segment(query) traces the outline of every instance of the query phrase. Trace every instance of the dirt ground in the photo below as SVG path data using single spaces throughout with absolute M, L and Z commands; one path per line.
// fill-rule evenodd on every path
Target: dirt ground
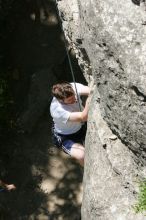
M 1 166 L 1 174 L 6 182 L 15 184 L 17 188 L 14 192 L 0 192 L 0 220 L 80 220 L 80 213 L 82 197 L 82 186 L 83 170 L 77 162 L 73 160 L 59 149 L 53 146 L 51 139 L 51 119 L 49 115 L 49 104 L 47 108 L 43 109 L 41 114 L 37 120 L 31 132 L 19 129 L 14 132 L 4 140 L 2 141 L 0 158 Z M 63 62 L 65 55 L 64 43 L 62 39 L 62 34 L 57 21 L 56 12 L 54 15 L 55 5 L 46 0 L 26 1 L 19 0 L 15 2 L 6 21 L 8 34 L 5 46 L 6 56 L 6 65 L 13 69 L 12 84 L 12 92 L 15 103 L 16 115 L 26 110 L 28 93 L 29 89 L 30 78 L 35 71 L 41 71 L 52 66 L 54 73 L 59 78 L 68 80 L 69 76 L 59 75 L 68 70 L 68 66 Z M 29 128 L 29 120 L 25 126 Z
M 7 176 L 7 181 L 13 182 L 17 187 L 16 191 L 10 192 L 1 192 L 0 198 L 2 207 L 3 207 L 7 214 L 6 220 L 51 220 L 75 220 L 80 219 L 80 209 L 82 198 L 82 180 L 83 170 L 77 163 L 64 153 L 52 145 L 51 140 L 50 128 L 49 123 L 50 119 L 47 113 L 45 113 L 40 120 L 35 130 L 31 135 L 27 134 L 17 134 L 14 139 L 13 137 L 5 149 L 5 157 L 7 160 L 6 167 L 8 171 Z

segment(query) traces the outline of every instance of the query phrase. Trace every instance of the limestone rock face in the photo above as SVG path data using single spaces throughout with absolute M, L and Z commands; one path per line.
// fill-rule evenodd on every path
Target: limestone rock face
M 63 13 L 64 17 L 63 27 L 67 38 L 74 49 L 80 65 L 89 84 L 94 84 L 89 116 L 86 143 L 86 153 L 84 183 L 84 195 L 82 209 L 82 220 L 144 220 L 144 215 L 139 214 L 135 214 L 132 208 L 136 201 L 138 189 L 137 185 L 137 181 L 145 176 L 146 154 L 146 71 L 146 26 L 144 25 L 146 14 L 144 7 L 139 4 L 141 3 L 136 1 L 114 0 L 99 1 L 93 0 L 76 1 L 70 0 L 63 0 L 58 2 L 59 9 Z

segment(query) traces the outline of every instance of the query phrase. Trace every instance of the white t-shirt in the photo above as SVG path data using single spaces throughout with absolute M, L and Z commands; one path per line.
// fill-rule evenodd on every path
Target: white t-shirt
M 69 117 L 71 112 L 80 112 L 79 102 L 77 97 L 77 102 L 73 104 L 63 104 L 61 103 L 54 97 L 51 103 L 50 108 L 50 112 L 54 122 L 55 131 L 58 133 L 63 134 L 71 134 L 75 133 L 81 129 L 82 123 L 80 122 L 74 122 L 68 121 Z M 84 86 L 85 85 L 79 84 L 81 83 L 76 83 L 76 86 L 78 95 L 80 95 L 82 90 Z M 76 95 L 76 91 L 74 83 L 70 83 L 72 86 Z M 80 98 L 80 102 L 81 104 L 81 100 Z M 83 106 L 82 107 L 83 109 Z

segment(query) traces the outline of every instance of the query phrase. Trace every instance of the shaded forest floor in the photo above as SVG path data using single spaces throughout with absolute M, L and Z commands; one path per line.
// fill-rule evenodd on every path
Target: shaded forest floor
M 18 0 L 20 1 L 12 1 L 12 6 L 4 9 L 8 11 L 5 18 L 1 18 L 0 46 L 1 50 L 0 63 L 2 67 L 8 69 L 10 76 L 10 88 L 11 94 L 14 100 L 13 114 L 16 120 L 27 111 L 29 116 L 25 122 L 25 129 L 17 128 L 10 135 L 6 135 L 6 139 L 1 140 L 0 155 L 1 177 L 8 183 L 14 183 L 18 189 L 12 192 L 0 192 L 0 220 L 79 220 L 82 196 L 82 183 L 83 171 L 79 165 L 67 155 L 58 149 L 54 147 L 51 141 L 51 119 L 49 115 L 49 103 L 42 104 L 42 100 L 36 104 L 40 106 L 40 113 L 36 116 L 30 107 L 33 99 L 36 95 L 37 87 L 30 91 L 31 83 L 36 72 L 40 75 L 44 72 L 44 75 L 50 74 L 46 71 L 51 68 L 57 80 L 62 79 L 70 81 L 69 72 L 69 67 L 66 58 L 64 44 L 61 31 L 59 27 L 55 10 L 55 6 L 53 2 L 48 0 L 26 1 Z M 75 73 L 80 74 L 80 71 L 77 72 L 78 67 L 75 65 Z M 81 75 L 77 75 L 78 82 Z M 83 82 L 83 76 L 79 82 Z M 52 79 L 50 75 L 50 85 Z
M 7 170 L 6 181 L 13 182 L 17 187 L 16 191 L 10 192 L 1 192 L 0 198 L 2 206 L 7 214 L 5 219 L 34 220 L 42 220 L 49 219 L 56 220 L 60 219 L 67 220 L 72 219 L 70 220 L 80 219 L 80 211 L 82 192 L 82 171 L 77 163 L 52 145 L 49 124 L 49 118 L 47 112 L 41 117 L 37 126 L 31 134 L 19 134 L 11 139 L 4 148 L 3 158 L 5 158 L 5 169 Z

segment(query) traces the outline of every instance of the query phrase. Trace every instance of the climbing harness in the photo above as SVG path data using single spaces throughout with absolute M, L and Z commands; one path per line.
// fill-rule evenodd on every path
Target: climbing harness
M 81 112 L 82 110 L 82 106 L 81 101 L 79 95 L 77 91 L 77 87 L 76 86 L 74 73 L 70 57 L 67 47 L 67 45 L 65 35 L 62 24 L 61 15 L 59 10 L 57 6 L 58 4 L 57 5 L 57 0 L 55 0 L 55 4 L 58 17 L 60 27 L 63 34 L 64 43 L 66 52 L 68 59 L 71 72 L 73 80 L 75 86 L 75 90 L 77 95 L 77 99 L 79 104 L 79 108 Z

